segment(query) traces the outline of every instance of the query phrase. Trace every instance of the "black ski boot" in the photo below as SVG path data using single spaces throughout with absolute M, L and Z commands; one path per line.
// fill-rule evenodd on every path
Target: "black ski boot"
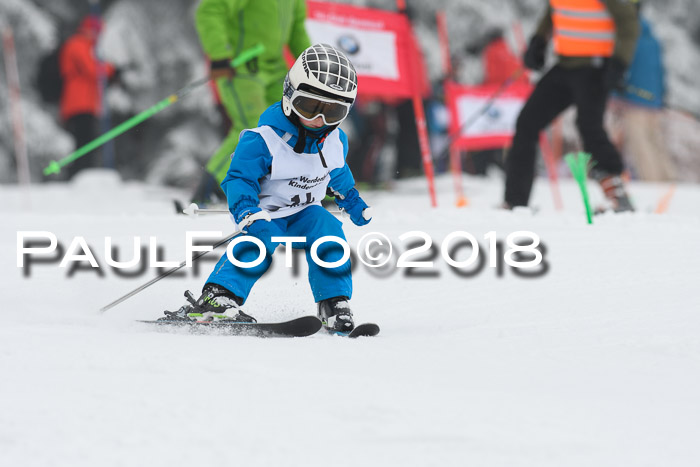
M 193 304 L 193 312 L 202 316 L 196 316 L 200 321 L 225 320 L 230 320 L 238 322 L 256 323 L 256 319 L 244 313 L 240 306 L 244 303 L 242 299 L 223 287 L 215 284 L 208 283 L 204 286 L 201 297 Z
M 227 320 L 246 323 L 257 323 L 256 319 L 245 313 L 240 307 L 243 301 L 240 297 L 238 297 L 223 287 L 215 284 L 207 283 L 204 287 L 202 294 L 199 299 L 195 300 L 193 295 L 189 290 L 185 292 L 185 296 L 190 303 L 185 305 L 175 312 L 166 311 L 165 316 L 160 320 L 184 321 L 188 320 L 201 321 Z
M 192 312 L 193 308 L 190 304 L 186 304 L 176 311 L 164 311 L 164 316 L 158 319 L 158 321 L 180 321 L 185 322 L 192 321 L 195 319 L 188 316 Z
M 610 203 L 614 212 L 618 213 L 623 212 L 633 212 L 634 208 L 627 193 L 623 179 L 620 175 L 612 175 L 601 171 L 591 170 L 592 177 L 600 184 L 605 196 Z
M 318 305 L 318 316 L 322 323 L 325 329 L 331 332 L 335 332 L 350 333 L 354 328 L 354 323 L 348 297 L 342 296 L 322 300 Z

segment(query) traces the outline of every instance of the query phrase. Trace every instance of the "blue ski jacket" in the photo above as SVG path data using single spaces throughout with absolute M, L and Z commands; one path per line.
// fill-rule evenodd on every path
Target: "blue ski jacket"
M 229 210 L 234 216 L 243 209 L 259 205 L 261 188 L 260 182 L 271 172 L 272 156 L 262 136 L 254 132 L 248 131 L 243 133 L 233 154 L 228 172 L 221 185 L 227 197 Z M 285 116 L 280 101 L 265 109 L 259 120 L 258 126 L 269 126 L 283 139 L 287 133 L 292 136 L 285 142 L 292 148 L 296 145 L 299 135 L 299 128 Z M 344 197 L 354 189 L 355 181 L 347 163 L 342 167 L 330 171 L 330 181 L 327 186 Z M 317 137 L 328 131 L 326 127 L 315 131 L 307 130 L 307 134 L 303 157 L 319 157 L 318 146 L 323 150 L 323 143 L 318 141 Z M 348 146 L 347 135 L 338 128 L 332 131 L 337 131 L 343 147 L 343 157 L 347 158 Z
M 626 90 L 623 95 L 624 99 L 639 105 L 658 109 L 663 107 L 665 94 L 665 73 L 662 54 L 662 47 L 654 35 L 650 23 L 643 18 L 640 20 L 641 26 L 641 32 L 633 60 L 628 70 L 628 77 Z

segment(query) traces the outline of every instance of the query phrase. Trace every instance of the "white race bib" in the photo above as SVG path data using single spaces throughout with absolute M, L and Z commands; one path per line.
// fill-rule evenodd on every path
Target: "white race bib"
M 339 136 L 340 132 L 336 129 L 330 133 L 323 144 L 322 150 L 327 167 L 323 167 L 319 153 L 296 153 L 270 126 L 262 126 L 257 128 L 243 131 L 252 131 L 262 136 L 272 157 L 271 173 L 266 176 L 260 183 L 261 187 L 259 206 L 270 213 L 272 218 L 279 218 L 288 216 L 300 211 L 309 205 L 321 205 L 321 201 L 325 198 L 327 186 L 330 181 L 330 172 L 345 165 L 343 146 Z

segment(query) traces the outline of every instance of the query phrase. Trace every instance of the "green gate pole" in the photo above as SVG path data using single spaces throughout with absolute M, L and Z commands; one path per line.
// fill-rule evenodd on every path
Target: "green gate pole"
M 580 152 L 577 154 L 569 153 L 564 157 L 580 189 L 585 207 L 588 224 L 593 224 L 592 211 L 590 205 L 589 197 L 586 185 L 587 176 L 591 157 L 590 153 Z

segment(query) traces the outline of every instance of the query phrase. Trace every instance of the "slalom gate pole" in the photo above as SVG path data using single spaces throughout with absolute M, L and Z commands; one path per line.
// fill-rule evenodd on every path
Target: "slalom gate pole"
M 586 212 L 587 220 L 588 224 L 592 224 L 592 210 L 590 204 L 589 197 L 586 185 L 586 182 L 591 155 L 588 153 L 580 152 L 577 154 L 569 153 L 564 158 L 568 165 L 575 179 L 579 186 L 582 196 Z
M 437 207 L 437 201 L 435 188 L 433 160 L 429 142 L 425 113 L 421 93 L 421 81 L 419 77 L 423 75 L 423 70 L 418 70 L 417 55 L 420 51 L 419 45 L 416 41 L 406 9 L 406 5 L 405 0 L 397 0 L 397 6 L 399 11 L 405 18 L 408 24 L 409 36 L 407 39 L 409 44 L 408 58 L 412 91 L 412 99 L 415 121 L 418 135 L 422 161 L 425 174 L 427 180 L 431 205 L 433 207 Z
M 654 212 L 656 214 L 663 214 L 667 211 L 671 201 L 675 193 L 676 188 L 676 184 L 672 183 L 669 188 L 666 192 L 660 199 Z
M 9 107 L 13 126 L 13 135 L 18 181 L 25 191 L 28 192 L 30 181 L 30 176 L 26 142 L 25 137 L 25 129 L 21 101 L 21 92 L 15 45 L 13 31 L 10 26 L 6 26 L 2 32 L 2 40 L 5 59 L 5 70 L 9 93 L 9 99 L 10 103 Z
M 436 20 L 439 42 L 441 50 L 443 73 L 448 79 L 453 79 L 453 71 L 449 46 L 449 40 L 446 14 L 444 10 L 436 11 Z
M 133 296 L 137 294 L 164 278 L 174 273 L 183 268 L 187 263 L 187 259 L 175 267 L 167 271 L 151 280 L 100 309 L 101 312 L 105 312 Z M 228 242 L 238 235 L 244 232 L 243 230 L 239 230 L 222 239 L 212 246 L 212 250 L 201 251 L 192 257 L 193 262 L 205 255 L 215 250 Z
M 78 149 L 71 154 L 58 161 L 52 161 L 43 171 L 44 175 L 48 175 L 60 172 L 61 168 L 69 164 L 149 118 L 176 102 L 194 90 L 206 83 L 211 79 L 207 76 L 191 83 L 145 110 L 126 121 Z M 264 51 L 264 47 L 261 43 L 242 52 L 241 54 L 231 61 L 231 66 L 235 68 L 260 55 Z
M 543 130 L 539 136 L 539 142 L 548 175 L 550 187 L 556 211 L 561 211 L 563 208 L 563 204 L 558 182 L 557 167 L 552 148 L 546 134 Z
M 436 20 L 442 57 L 443 73 L 446 78 L 444 82 L 444 90 L 446 101 L 450 99 L 449 91 L 450 87 L 448 83 L 453 77 L 453 72 L 449 47 L 449 40 L 446 15 L 444 10 L 436 12 Z M 449 145 L 450 153 L 449 165 L 453 178 L 456 197 L 456 207 L 464 207 L 468 205 L 469 201 L 464 194 L 462 179 L 462 175 L 461 154 L 459 148 L 455 147 L 454 141 Z

